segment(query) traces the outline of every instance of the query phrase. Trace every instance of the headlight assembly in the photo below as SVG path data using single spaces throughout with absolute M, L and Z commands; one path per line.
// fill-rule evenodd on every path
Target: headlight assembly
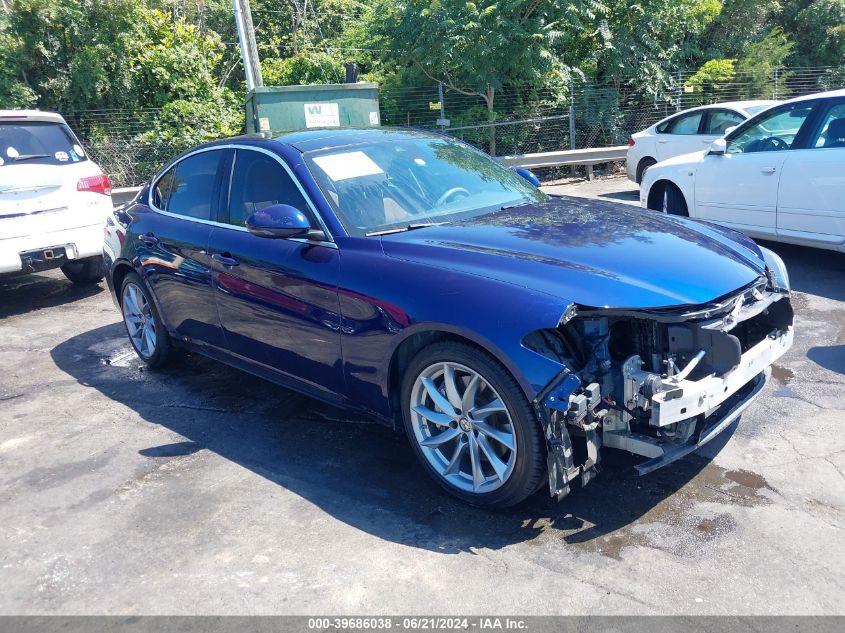
M 789 292 L 791 288 L 787 269 L 782 259 L 774 252 L 764 247 L 760 247 L 764 257 L 770 282 L 774 290 Z

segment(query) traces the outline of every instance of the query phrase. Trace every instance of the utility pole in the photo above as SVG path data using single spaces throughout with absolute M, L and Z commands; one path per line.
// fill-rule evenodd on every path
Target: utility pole
M 250 91 L 263 85 L 253 23 L 249 4 L 249 0 L 232 0 L 235 20 L 245 73 L 247 90 Z

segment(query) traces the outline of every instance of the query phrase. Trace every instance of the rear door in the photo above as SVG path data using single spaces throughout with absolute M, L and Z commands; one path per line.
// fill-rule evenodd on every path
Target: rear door
M 243 225 L 250 214 L 273 204 L 290 204 L 305 213 L 314 228 L 323 228 L 316 213 L 290 170 L 276 155 L 262 148 L 237 148 L 230 180 L 231 184 L 226 207 L 211 235 L 209 249 L 218 309 L 228 350 L 238 357 L 270 369 L 296 381 L 298 387 L 331 397 L 344 391 L 341 371 L 340 314 L 337 287 L 340 268 L 339 252 L 333 242 L 315 242 L 302 239 L 273 239 L 254 236 Z
M 776 213 L 778 201 L 778 188 L 782 168 L 792 145 L 800 146 L 812 105 L 807 102 L 799 102 L 772 109 L 729 135 L 726 154 L 720 155 L 708 155 L 698 164 L 695 183 L 695 216 L 736 228 L 751 235 L 763 237 L 774 236 L 776 232 Z
M 779 190 L 777 217 L 777 235 L 793 241 L 830 245 L 838 245 L 845 242 L 845 99 L 831 99 L 819 103 L 819 122 L 804 149 L 797 149 L 790 152 L 784 164 Z
M 168 329 L 198 345 L 224 346 L 212 286 L 208 241 L 219 204 L 220 180 L 224 169 L 231 161 L 231 149 L 213 148 L 191 154 L 176 163 L 152 184 L 150 202 L 152 213 L 140 213 L 132 224 L 130 238 L 136 241 L 136 254 L 145 278 L 154 292 Z

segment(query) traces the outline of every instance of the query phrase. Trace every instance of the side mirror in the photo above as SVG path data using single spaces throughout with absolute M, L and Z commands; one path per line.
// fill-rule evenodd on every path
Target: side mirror
M 711 155 L 725 155 L 727 147 L 727 143 L 724 138 L 720 138 L 713 141 L 710 147 L 708 154 Z
M 513 171 L 534 186 L 539 187 L 541 183 L 538 177 L 532 172 L 528 169 L 524 168 L 517 168 Z
M 258 237 L 273 238 L 306 237 L 311 227 L 308 219 L 303 213 L 294 207 L 284 204 L 275 204 L 253 213 L 247 217 L 245 224 L 248 231 Z

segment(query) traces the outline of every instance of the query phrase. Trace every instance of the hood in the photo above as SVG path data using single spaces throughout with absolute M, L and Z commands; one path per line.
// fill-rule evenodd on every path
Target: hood
M 473 218 L 381 237 L 384 251 L 390 257 L 492 279 L 555 296 L 584 307 L 653 308 L 705 304 L 751 284 L 763 274 L 766 266 L 758 250 L 738 241 L 716 227 L 618 204 L 557 196 L 544 203 L 521 206 Z

